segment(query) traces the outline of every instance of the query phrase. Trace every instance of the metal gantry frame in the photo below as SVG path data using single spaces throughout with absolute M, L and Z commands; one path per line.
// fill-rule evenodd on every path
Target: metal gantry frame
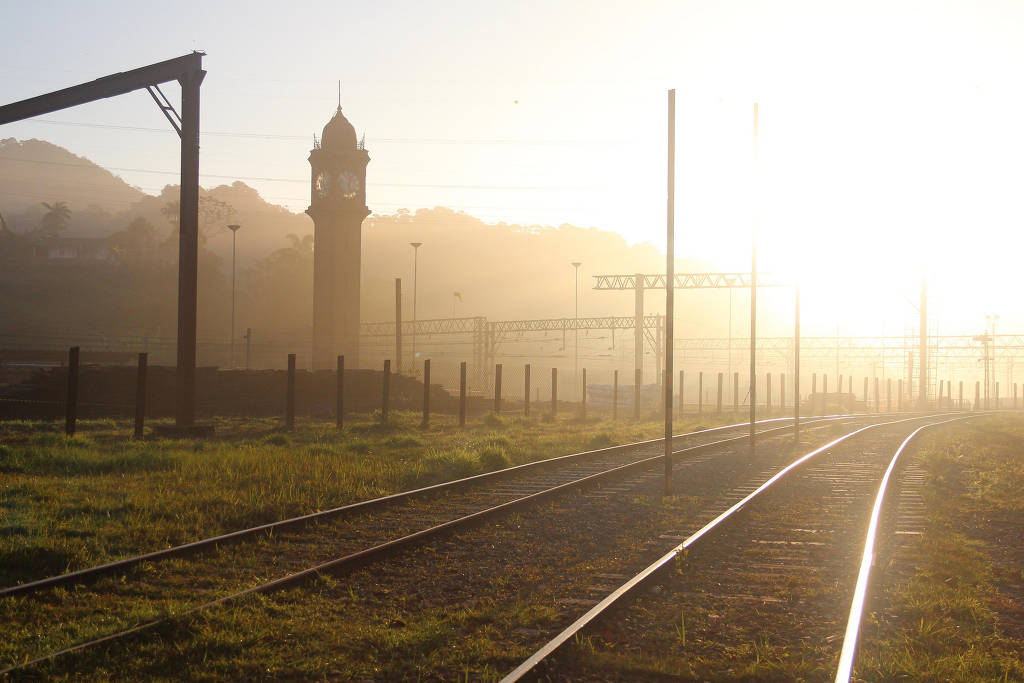
M 128 71 L 113 74 L 91 81 L 0 107 L 0 125 L 15 122 L 142 89 L 147 90 L 180 137 L 181 154 L 177 352 L 176 423 L 178 427 L 191 427 L 194 423 L 195 401 L 196 330 L 198 254 L 198 204 L 200 88 L 206 73 L 202 68 L 202 51 L 193 53 Z M 160 84 L 174 81 L 181 85 L 181 109 L 180 115 L 159 88 Z

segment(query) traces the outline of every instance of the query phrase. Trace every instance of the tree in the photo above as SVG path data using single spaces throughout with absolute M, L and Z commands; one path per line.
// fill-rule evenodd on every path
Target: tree
M 150 222 L 143 217 L 136 217 L 123 229 L 111 235 L 107 238 L 108 243 L 120 262 L 125 263 L 138 263 L 148 260 L 151 256 L 156 243 L 156 229 Z
M 53 236 L 66 229 L 72 213 L 65 202 L 55 201 L 52 205 L 45 202 L 40 203 L 47 209 L 41 220 L 40 229 L 43 233 Z

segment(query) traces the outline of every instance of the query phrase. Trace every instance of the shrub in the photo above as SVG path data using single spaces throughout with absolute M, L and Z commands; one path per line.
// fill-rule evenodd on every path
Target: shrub
M 504 419 L 496 413 L 489 413 L 484 416 L 483 423 L 487 426 L 493 428 L 502 428 L 506 426 Z
M 481 451 L 478 455 L 478 459 L 482 467 L 486 470 L 493 470 L 502 469 L 508 467 L 510 463 L 505 451 L 499 448 L 489 447 Z

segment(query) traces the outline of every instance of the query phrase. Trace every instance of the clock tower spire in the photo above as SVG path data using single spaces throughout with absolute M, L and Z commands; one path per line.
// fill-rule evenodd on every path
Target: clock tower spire
M 339 105 L 337 111 L 324 128 L 319 143 L 315 142 L 308 159 L 311 166 L 311 203 L 306 212 L 314 220 L 313 365 L 314 370 L 334 368 L 336 356 L 344 354 L 347 368 L 359 368 L 361 247 L 361 223 L 370 212 L 365 203 L 365 179 L 369 156 L 363 145 L 357 141 L 355 129 L 341 112 L 339 80 Z

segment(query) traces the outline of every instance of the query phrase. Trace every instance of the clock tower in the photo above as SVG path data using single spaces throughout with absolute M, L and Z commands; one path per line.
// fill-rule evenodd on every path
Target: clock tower
M 330 369 L 335 367 L 337 355 L 345 355 L 347 368 L 359 368 L 361 245 L 361 223 L 369 213 L 365 198 L 365 178 L 369 157 L 363 142 L 357 141 L 355 129 L 345 117 L 340 106 L 324 128 L 319 142 L 314 138 L 314 147 L 309 156 L 311 167 L 311 204 L 306 212 L 314 220 L 313 347 L 313 369 Z

